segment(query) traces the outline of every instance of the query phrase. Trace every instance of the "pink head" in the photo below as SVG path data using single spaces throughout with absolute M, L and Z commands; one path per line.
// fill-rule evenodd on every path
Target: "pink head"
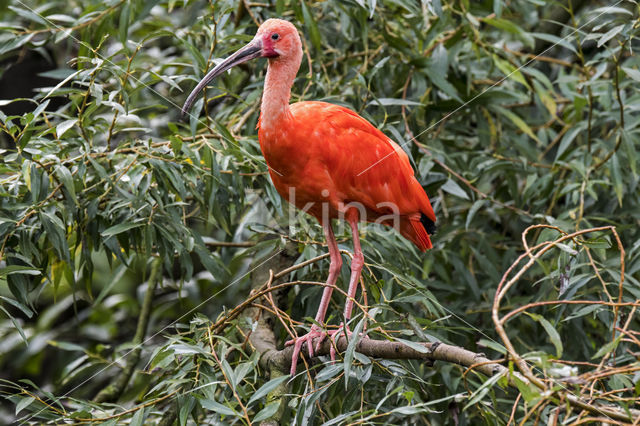
M 288 21 L 277 19 L 269 19 L 260 25 L 254 40 L 258 39 L 262 46 L 262 56 L 269 58 L 277 58 L 288 59 L 295 56 L 301 49 L 301 41 L 299 35 L 295 26 Z
M 300 37 L 295 26 L 288 21 L 277 19 L 269 19 L 261 24 L 253 40 L 245 46 L 237 51 L 215 67 L 202 79 L 188 97 L 182 109 L 183 116 L 188 112 L 199 93 L 213 79 L 233 67 L 240 64 L 259 57 L 264 57 L 269 59 L 270 66 L 286 65 L 286 68 L 293 70 L 294 76 L 298 69 L 302 58 L 302 47 Z

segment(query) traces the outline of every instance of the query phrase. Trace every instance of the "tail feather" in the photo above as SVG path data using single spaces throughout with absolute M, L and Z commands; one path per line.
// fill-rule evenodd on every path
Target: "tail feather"
M 434 233 L 436 229 L 435 224 L 423 214 L 420 218 L 415 217 L 402 220 L 400 226 L 400 231 L 403 236 L 411 241 L 423 252 L 432 248 L 432 244 L 429 235 Z

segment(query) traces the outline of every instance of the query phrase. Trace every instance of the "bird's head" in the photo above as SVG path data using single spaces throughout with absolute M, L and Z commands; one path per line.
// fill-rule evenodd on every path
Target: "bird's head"
M 268 19 L 260 26 L 252 43 L 257 40 L 261 45 L 261 56 L 269 58 L 287 58 L 296 54 L 301 47 L 301 42 L 296 27 L 288 21 L 277 19 Z
M 188 97 L 182 109 L 182 116 L 186 115 L 200 92 L 205 87 L 215 78 L 231 68 L 255 58 L 264 57 L 269 59 L 270 63 L 286 61 L 291 62 L 295 65 L 295 72 L 299 65 L 302 54 L 300 37 L 295 26 L 288 21 L 277 19 L 269 19 L 262 23 L 252 41 L 221 62 L 205 75 Z

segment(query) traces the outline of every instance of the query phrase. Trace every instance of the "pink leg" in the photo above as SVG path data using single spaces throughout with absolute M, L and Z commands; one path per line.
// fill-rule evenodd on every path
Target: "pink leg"
M 351 274 L 344 313 L 345 323 L 350 319 L 361 273 L 364 263 L 364 257 L 361 248 L 356 218 L 352 217 L 348 219 L 352 232 L 354 252 L 351 268 Z M 334 343 L 344 331 L 342 326 L 337 330 L 329 334 Z M 335 360 L 335 345 L 332 345 L 330 349 L 330 356 L 332 360 Z
M 361 249 L 357 224 L 357 220 L 348 220 L 351 227 L 354 247 L 354 254 L 351 267 L 351 276 L 348 291 L 348 295 L 345 306 L 344 315 L 346 322 L 350 319 L 357 289 L 361 273 L 364 263 L 364 257 Z
M 323 323 L 325 318 L 332 293 L 340 271 L 342 266 L 342 260 L 334 234 L 329 221 L 323 226 L 328 245 L 330 257 L 330 263 L 329 274 L 320 304 L 315 320 L 318 323 Z
M 332 293 L 342 265 L 342 260 L 334 234 L 331 225 L 330 220 L 327 220 L 323 227 L 329 250 L 330 258 L 330 265 L 328 278 L 326 282 L 318 311 L 315 319 L 316 323 L 322 324 L 324 321 Z M 292 359 L 290 372 L 291 376 L 295 375 L 298 359 L 302 345 L 306 342 L 309 356 L 313 356 L 314 351 L 313 346 L 313 339 L 319 338 L 316 342 L 316 350 L 318 349 L 323 340 L 326 335 L 316 324 L 313 324 L 309 333 L 294 340 L 286 342 L 287 345 L 294 344 L 294 350 L 292 355 Z

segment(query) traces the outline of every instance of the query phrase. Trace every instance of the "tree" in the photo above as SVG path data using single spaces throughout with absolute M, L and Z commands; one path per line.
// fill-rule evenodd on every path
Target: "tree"
M 13 0 L 2 12 L 2 84 L 37 89 L 1 101 L 0 295 L 3 314 L 0 349 L 3 420 L 28 422 L 235 423 L 523 423 L 631 423 L 638 418 L 640 327 L 637 311 L 640 301 L 640 195 L 638 174 L 640 61 L 636 58 L 639 14 L 637 2 L 440 1 L 212 2 L 189 3 L 125 0 L 76 4 Z M 327 362 L 328 342 L 294 379 L 287 378 L 289 351 L 283 344 L 312 317 L 329 267 L 320 227 L 307 216 L 291 211 L 271 186 L 255 133 L 265 63 L 259 60 L 215 82 L 198 103 L 189 122 L 179 121 L 180 107 L 187 93 L 212 64 L 251 38 L 259 21 L 278 16 L 294 22 L 303 34 L 305 55 L 291 100 L 322 99 L 353 108 L 402 145 L 410 157 L 439 217 L 434 249 L 423 255 L 399 235 L 373 225 L 362 228 L 368 298 L 360 296 L 351 328 L 370 337 L 338 341 L 339 361 Z M 30 62 L 45 63 L 47 83 L 29 76 Z M 329 326 L 340 323 L 341 295 L 330 308 Z M 350 250 L 348 229 L 336 232 L 343 250 Z

